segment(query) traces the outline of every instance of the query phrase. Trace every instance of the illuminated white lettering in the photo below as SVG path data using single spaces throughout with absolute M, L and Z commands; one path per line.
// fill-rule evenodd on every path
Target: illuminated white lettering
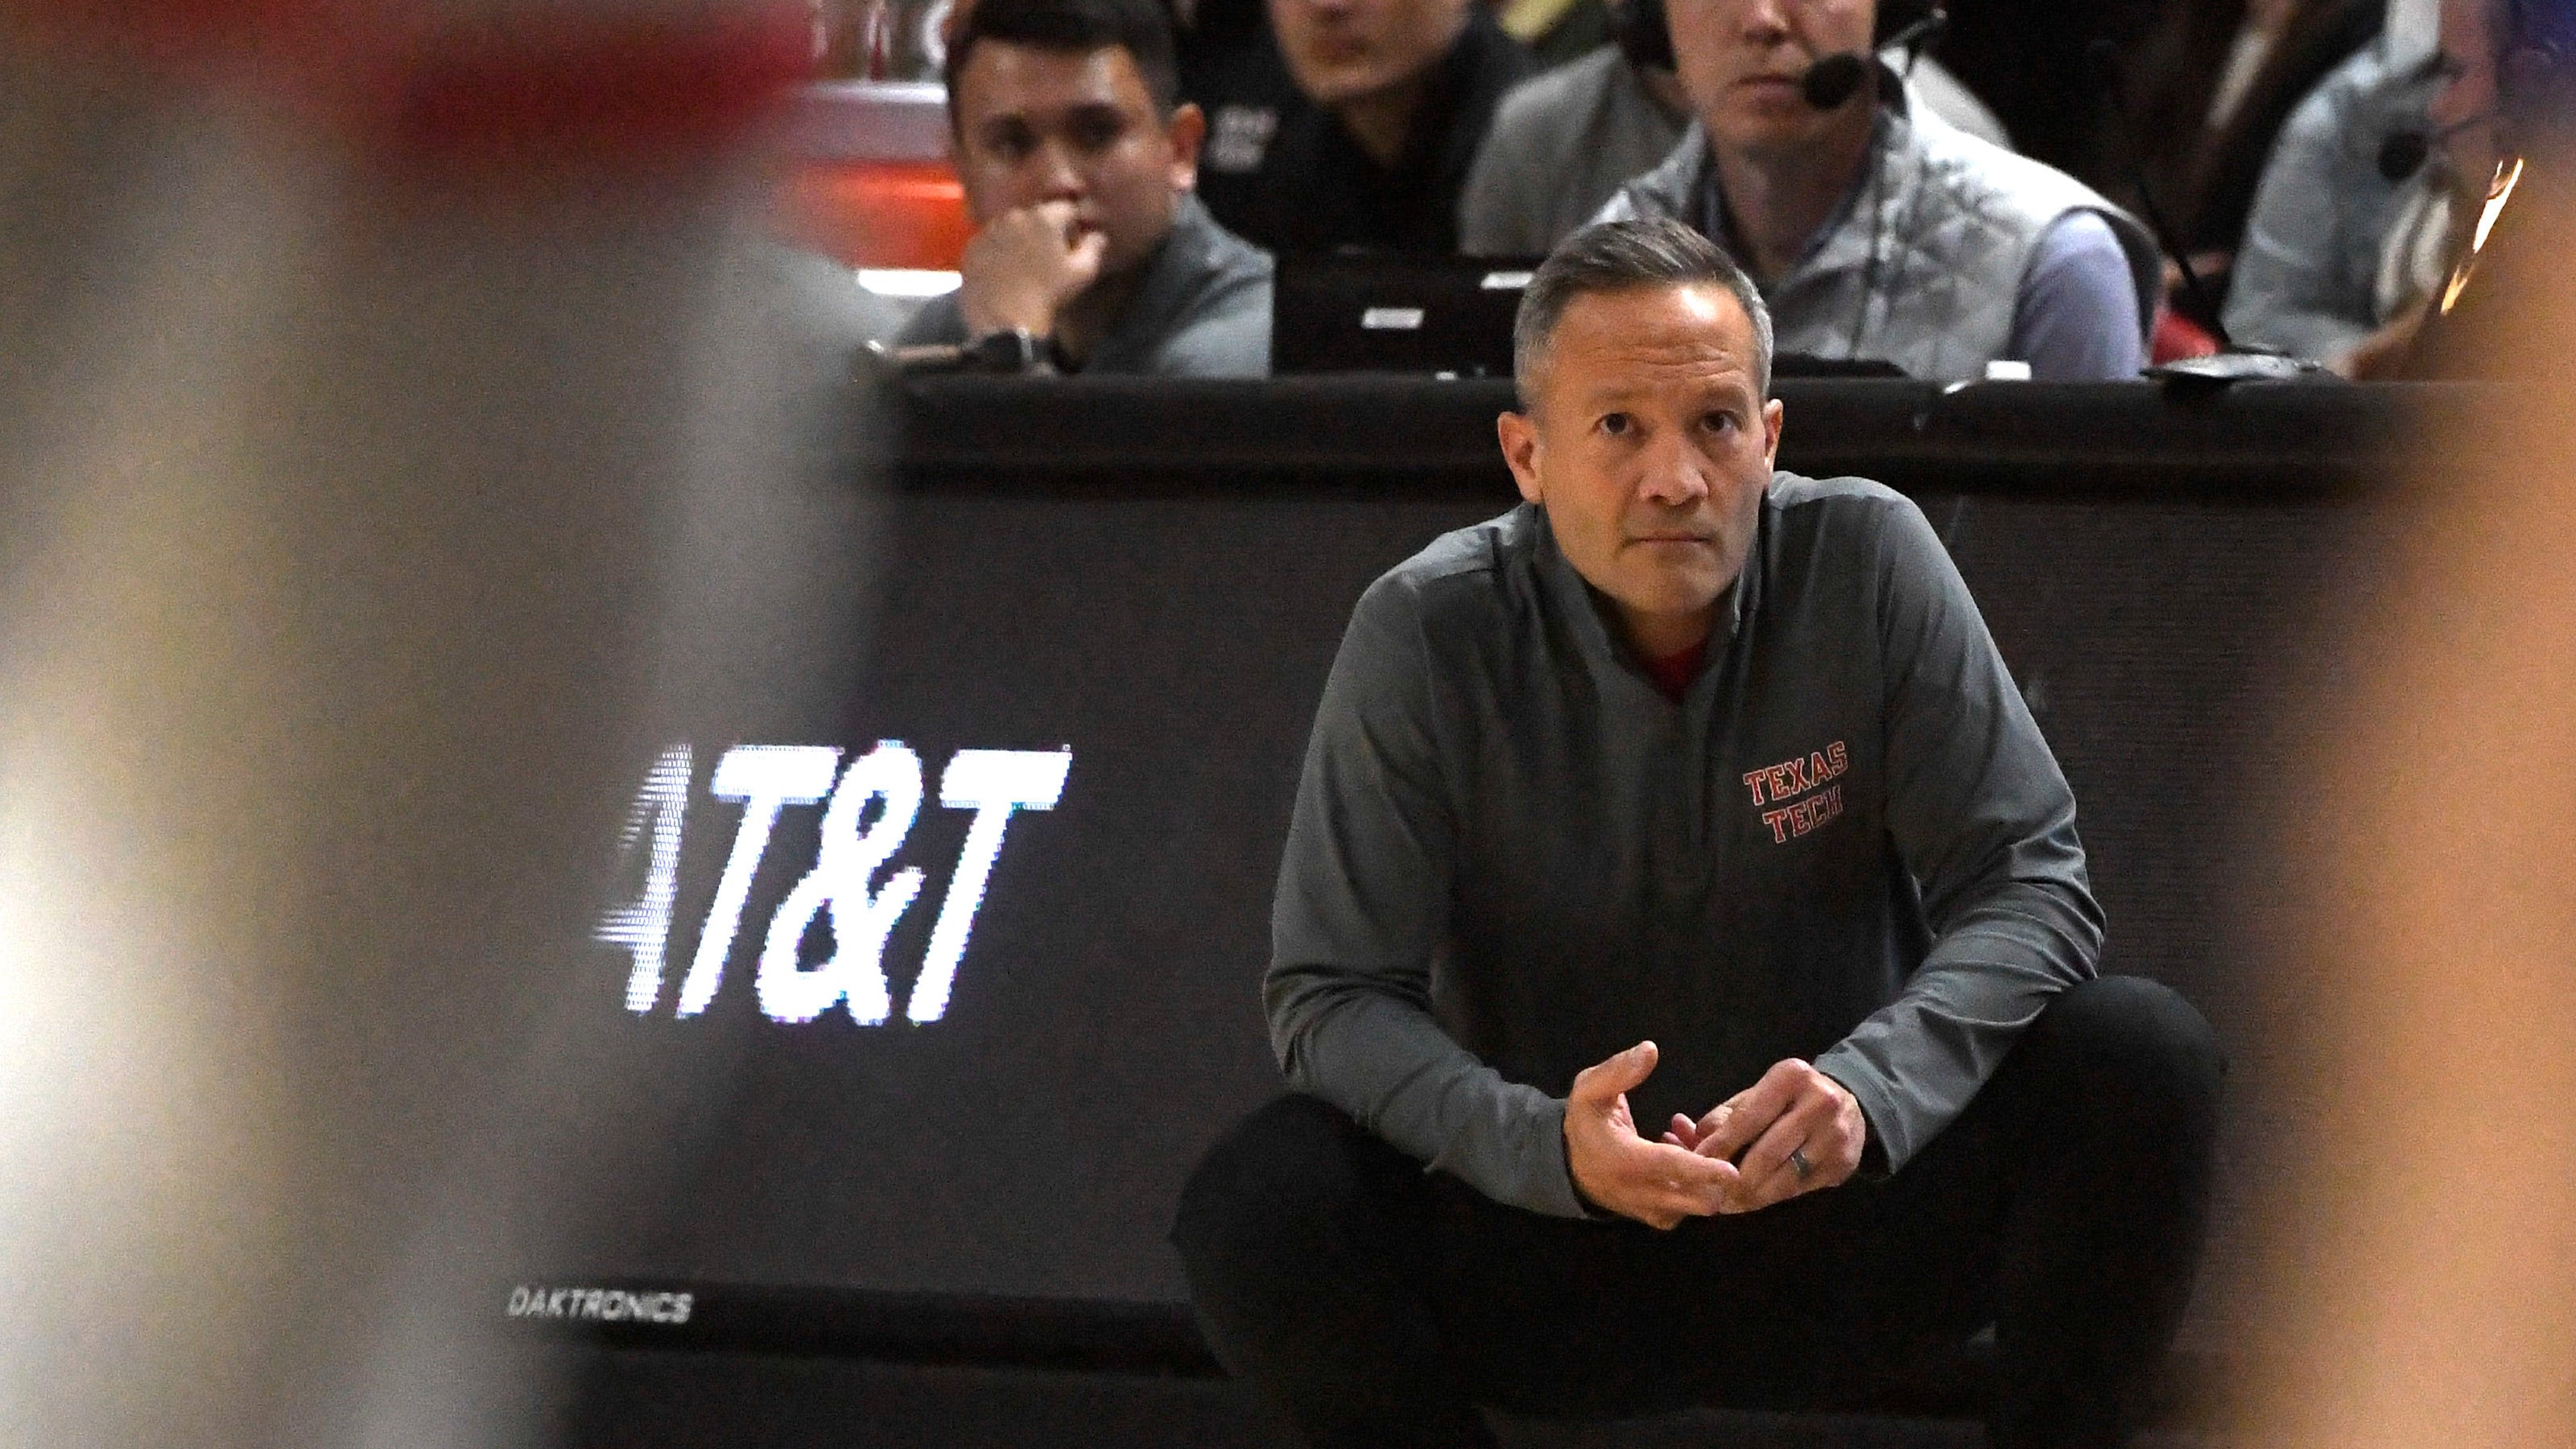
M 889 877 L 881 888 L 871 890 L 872 877 L 900 845 L 915 820 L 924 794 L 919 757 L 899 741 L 885 741 L 850 765 L 833 791 L 822 822 L 822 838 L 815 866 L 786 897 L 771 923 L 757 978 L 761 1009 L 774 1020 L 790 1023 L 811 1021 L 845 998 L 850 1015 L 863 1026 L 883 1023 L 892 1008 L 881 958 L 887 936 L 923 885 L 922 872 L 908 868 Z M 834 944 L 832 955 L 809 970 L 799 966 L 799 945 L 810 924 L 828 908 Z M 866 805 L 882 799 L 885 808 L 864 831 L 860 827 Z
M 1055 751 L 960 750 L 950 759 L 941 777 L 940 800 L 946 808 L 972 808 L 975 812 L 933 931 L 924 964 L 907 1004 L 907 1018 L 915 1024 L 941 1019 L 1012 813 L 1017 809 L 1049 810 L 1060 800 L 1072 756 L 1069 748 Z
M 646 877 L 639 896 L 604 913 L 594 935 L 598 942 L 627 949 L 633 959 L 625 999 L 628 1011 L 649 1013 L 658 1001 L 676 896 L 682 829 L 693 772 L 692 748 L 683 743 L 665 750 L 652 765 L 630 813 L 621 841 L 621 860 L 631 859 L 649 825 L 650 841 Z
M 715 769 L 709 792 L 718 798 L 743 801 L 743 816 L 677 1004 L 677 1015 L 685 1017 L 704 1011 L 714 997 L 733 946 L 747 896 L 781 809 L 788 804 L 811 804 L 826 798 L 841 751 L 830 747 L 743 745 L 727 750 Z
M 671 1325 L 687 1324 L 694 1309 L 694 1294 L 661 1290 L 638 1292 L 632 1290 L 518 1285 L 509 1293 L 507 1317 L 592 1319 L 611 1322 L 640 1321 Z

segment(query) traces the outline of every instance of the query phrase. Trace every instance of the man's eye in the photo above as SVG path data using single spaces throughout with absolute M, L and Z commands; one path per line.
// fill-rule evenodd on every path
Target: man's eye
M 975 134 L 984 139 L 984 154 L 997 160 L 1020 160 L 1038 144 L 1038 136 L 1020 116 L 1000 116 Z
M 1613 412 L 1603 416 L 1597 426 L 1606 434 L 1612 436 L 1623 436 L 1631 429 L 1631 419 L 1625 413 Z
M 1737 419 L 1731 412 L 1715 411 L 1704 415 L 1702 420 L 1704 426 L 1714 431 L 1731 431 L 1737 426 Z
M 1082 150 L 1095 152 L 1106 149 L 1121 139 L 1125 129 L 1124 123 L 1114 117 L 1078 122 L 1073 128 L 1073 140 Z

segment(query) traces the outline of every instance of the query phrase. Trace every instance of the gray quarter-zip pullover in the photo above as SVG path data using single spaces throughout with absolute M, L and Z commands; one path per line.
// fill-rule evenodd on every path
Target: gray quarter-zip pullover
M 1650 1138 L 1675 1111 L 1697 1116 L 1787 1057 L 1807 1058 L 1857 1096 L 1888 1169 L 1898 1169 L 1962 1110 L 2053 995 L 2092 976 L 2102 935 L 2066 784 L 1948 555 L 1914 504 L 1878 484 L 1774 475 L 1745 568 L 1722 605 L 1699 673 L 1677 704 L 1652 684 L 1532 505 L 1445 536 L 1371 585 L 1358 604 L 1319 706 L 1274 902 L 1274 955 L 1264 987 L 1274 1045 L 1291 1085 L 1337 1105 L 1389 1143 L 1500 1201 L 1559 1216 L 1583 1213 L 1565 1165 L 1562 1099 L 1578 1071 L 1648 1037 L 1663 1048 L 1659 1069 L 1629 1100 Z
M 1176 198 L 1173 228 L 1146 263 L 1137 288 L 1106 335 L 1099 339 L 1080 370 L 1087 375 L 1125 374 L 1198 377 L 1268 377 L 1274 266 L 1272 258 L 1220 226 L 1193 195 Z M 969 339 L 956 292 L 925 302 L 900 337 L 906 345 L 966 343 Z

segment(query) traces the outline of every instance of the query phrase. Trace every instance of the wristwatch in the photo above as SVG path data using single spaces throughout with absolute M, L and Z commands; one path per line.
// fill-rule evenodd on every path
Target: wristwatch
M 1038 336 L 1023 328 L 1008 328 L 986 332 L 966 343 L 961 361 L 972 370 L 1002 374 L 1017 374 L 1056 371 L 1052 338 Z

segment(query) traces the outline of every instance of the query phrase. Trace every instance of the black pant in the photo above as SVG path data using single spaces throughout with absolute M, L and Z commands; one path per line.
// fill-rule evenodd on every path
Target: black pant
M 1268 1392 L 1314 1445 L 1490 1445 L 1477 1402 L 1536 1416 L 1611 1416 L 1710 1403 L 1769 1408 L 1847 1407 L 1927 1345 L 1996 1326 L 1998 1446 L 2121 1444 L 2140 1383 L 2166 1348 L 2189 1293 L 2205 1229 L 2222 1058 L 2206 1022 L 2174 993 L 2144 979 L 2111 977 L 2065 992 L 2040 1016 L 1967 1111 L 1893 1177 L 1821 1191 L 1748 1215 L 1691 1220 L 1667 1234 L 1634 1223 L 1561 1220 L 1498 1204 L 1398 1153 L 1330 1105 L 1293 1094 L 1261 1108 L 1209 1153 L 1184 1189 L 1174 1230 L 1203 1332 L 1220 1361 Z

